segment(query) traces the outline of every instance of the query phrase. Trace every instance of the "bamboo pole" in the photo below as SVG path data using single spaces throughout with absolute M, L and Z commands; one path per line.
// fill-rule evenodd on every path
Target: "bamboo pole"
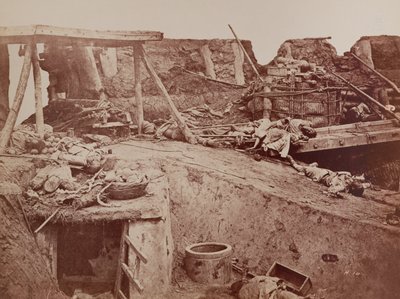
M 352 53 L 351 54 L 354 58 L 365 66 L 375 74 L 385 81 L 387 83 L 399 94 L 400 94 L 400 90 L 396 84 L 389 79 L 387 78 L 383 75 L 367 64 L 361 59 L 356 55 Z
M 228 25 L 234 36 L 236 40 L 244 54 L 251 66 L 253 70 L 257 76 L 260 81 L 264 82 L 255 66 L 250 58 L 248 54 L 244 48 L 244 47 L 240 41 L 238 37 L 231 26 L 231 25 L 228 24 Z
M 341 76 L 333 72 L 331 72 L 334 76 L 338 78 L 346 84 L 358 94 L 362 96 L 370 102 L 376 105 L 382 109 L 387 113 L 393 117 L 400 121 L 400 117 L 399 117 L 394 113 L 387 108 L 379 102 L 367 94 L 351 83 L 345 79 Z
M 28 79 L 30 74 L 31 64 L 31 46 L 27 45 L 25 48 L 25 52 L 24 59 L 19 81 L 13 103 L 12 107 L 8 115 L 7 119 L 0 136 L 0 153 L 4 153 L 9 141 L 20 109 L 24 96 L 27 85 Z
M 36 126 L 36 130 L 42 140 L 44 137 L 44 121 L 43 110 L 42 97 L 41 80 L 40 67 L 37 54 L 37 48 L 36 44 L 32 44 L 32 56 L 31 61 L 32 59 L 33 76 L 34 80 L 35 98 L 35 108 Z
M 155 83 L 157 87 L 164 97 L 168 103 L 168 106 L 172 115 L 185 138 L 188 142 L 192 144 L 196 144 L 197 142 L 196 138 L 186 124 L 185 121 L 177 109 L 167 91 L 161 80 L 158 76 L 151 63 L 147 58 L 142 46 L 140 44 L 140 48 L 143 62 L 148 72 L 152 78 Z
M 142 134 L 143 122 L 144 121 L 143 106 L 142 92 L 141 79 L 140 66 L 142 58 L 142 53 L 141 47 L 142 47 L 141 43 L 135 43 L 133 48 L 134 64 L 134 73 L 135 81 L 134 85 L 137 113 L 138 135 Z

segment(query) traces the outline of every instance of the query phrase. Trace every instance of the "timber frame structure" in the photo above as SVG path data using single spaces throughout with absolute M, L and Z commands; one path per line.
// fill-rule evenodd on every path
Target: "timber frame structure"
M 130 113 L 136 108 L 137 112 L 138 133 L 142 134 L 143 116 L 143 106 L 142 91 L 140 73 L 141 62 L 142 62 L 161 93 L 168 103 L 169 108 L 172 115 L 177 122 L 187 141 L 191 143 L 196 143 L 195 139 L 188 127 L 173 103 L 165 88 L 150 62 L 147 58 L 143 48 L 143 43 L 147 41 L 159 41 L 163 39 L 163 33 L 155 31 L 104 31 L 81 29 L 66 28 L 43 25 L 31 25 L 33 26 L 10 27 L 0 27 L 0 44 L 16 44 L 25 45 L 24 51 L 20 51 L 24 54 L 24 60 L 19 81 L 13 103 L 0 136 L 0 154 L 4 152 L 10 139 L 22 102 L 26 89 L 31 67 L 33 68 L 35 91 L 35 101 L 36 129 L 38 134 L 43 138 L 44 134 L 44 123 L 41 84 L 40 69 L 37 51 L 37 44 L 42 43 L 55 43 L 63 45 L 77 45 L 87 47 L 97 46 L 110 47 L 115 47 L 132 46 L 134 50 L 134 66 L 135 80 L 134 85 L 136 104 L 131 102 Z M 99 91 L 100 93 L 100 101 L 106 100 L 107 98 L 102 86 Z

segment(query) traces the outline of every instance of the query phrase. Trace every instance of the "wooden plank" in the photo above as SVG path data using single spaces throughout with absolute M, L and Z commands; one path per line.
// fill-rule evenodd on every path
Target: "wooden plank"
M 125 295 L 120 289 L 118 292 L 119 297 L 123 299 L 128 299 Z M 117 296 L 116 298 L 118 298 Z
M 60 27 L 43 25 L 31 25 L 33 26 L 0 27 L 0 43 L 17 44 L 26 44 L 34 41 L 37 43 L 45 43 L 50 41 L 60 43 L 72 43 L 90 46 L 107 46 L 111 47 L 132 45 L 132 42 L 137 41 L 159 41 L 163 39 L 163 33 L 156 31 L 107 31 Z
M 340 135 L 328 135 L 310 139 L 308 142 L 302 144 L 295 153 L 312 152 L 333 149 L 350 147 L 364 145 L 382 143 L 387 142 L 400 141 L 400 128 L 391 128 L 393 129 L 379 130 L 377 131 L 344 133 Z
M 134 63 L 134 76 L 135 80 L 134 85 L 135 95 L 136 107 L 136 111 L 138 130 L 138 135 L 142 134 L 143 123 L 144 119 L 143 106 L 142 91 L 141 78 L 141 74 L 140 69 L 143 52 L 142 51 L 142 46 L 141 44 L 136 42 L 134 45 L 133 49 Z M 132 106 L 132 102 L 131 105 Z
M 44 121 L 43 108 L 42 97 L 41 80 L 40 67 L 38 59 L 37 47 L 35 43 L 32 46 L 32 63 L 34 83 L 35 105 L 36 130 L 36 131 L 41 139 L 44 139 Z
M 316 128 L 317 136 L 319 135 L 333 133 L 344 132 L 349 131 L 353 131 L 358 129 L 371 131 L 374 130 L 382 129 L 387 128 L 392 128 L 394 124 L 393 125 L 393 120 L 379 120 L 377 121 L 361 122 L 342 125 L 338 125 L 325 127 Z
M 21 72 L 20 77 L 12 107 L 9 112 L 6 122 L 1 132 L 0 139 L 0 154 L 4 153 L 10 139 L 12 132 L 14 128 L 17 117 L 19 113 L 24 96 L 28 81 L 31 67 L 31 47 L 29 44 L 25 49 L 24 61 Z
M 122 266 L 122 269 L 129 279 L 130 281 L 135 287 L 139 292 L 140 293 L 141 293 L 145 290 L 144 289 L 140 282 L 135 278 L 132 272 L 129 268 L 125 263 L 122 263 L 121 268 Z
M 125 242 L 127 243 L 139 258 L 142 262 L 146 264 L 148 261 L 147 257 L 143 254 L 137 249 L 138 247 L 134 244 L 132 240 L 128 235 L 124 235 L 123 237 Z

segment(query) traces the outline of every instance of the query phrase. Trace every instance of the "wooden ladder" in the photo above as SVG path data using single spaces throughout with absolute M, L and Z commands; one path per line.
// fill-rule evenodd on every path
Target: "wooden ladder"
M 144 289 L 140 282 L 138 278 L 140 267 L 140 263 L 142 262 L 146 264 L 148 260 L 145 255 L 140 252 L 137 247 L 129 236 L 129 220 L 123 223 L 120 246 L 119 264 L 118 266 L 115 287 L 115 291 L 114 296 L 116 299 L 120 298 L 127 299 L 131 296 L 126 296 L 121 289 L 122 275 L 125 274 L 128 278 L 129 282 L 129 286 L 134 286 L 141 295 Z M 134 269 L 130 269 L 128 265 L 128 261 L 129 257 L 128 255 L 129 251 L 128 248 L 132 249 L 136 255 L 136 257 Z

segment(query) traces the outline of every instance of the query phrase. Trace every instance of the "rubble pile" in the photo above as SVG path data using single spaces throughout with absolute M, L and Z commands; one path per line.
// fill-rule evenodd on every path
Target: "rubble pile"
M 86 133 L 95 133 L 97 132 L 106 133 L 115 137 L 126 135 L 126 131 L 129 131 L 129 127 L 132 123 L 130 114 L 109 102 L 103 102 L 95 100 L 79 99 L 62 99 L 52 101 L 44 109 L 44 113 L 45 123 L 52 127 L 55 132 L 65 132 L 72 129 L 77 136 Z M 35 123 L 35 115 L 31 115 L 28 119 L 24 121 L 24 124 L 31 124 Z
M 38 170 L 35 176 L 31 181 L 28 188 L 24 194 L 28 204 L 32 210 L 41 210 L 40 214 L 44 215 L 55 208 L 62 214 L 63 211 L 71 208 L 75 209 L 80 209 L 98 204 L 109 208 L 111 204 L 107 203 L 108 199 L 122 200 L 140 197 L 146 194 L 145 190 L 150 180 L 138 168 L 137 164 L 126 165 L 118 162 L 115 156 L 100 150 L 89 151 L 86 145 L 73 144 L 69 143 L 75 154 L 63 154 L 61 151 L 59 158 L 47 161 L 46 166 Z M 86 161 L 83 167 L 83 161 Z

